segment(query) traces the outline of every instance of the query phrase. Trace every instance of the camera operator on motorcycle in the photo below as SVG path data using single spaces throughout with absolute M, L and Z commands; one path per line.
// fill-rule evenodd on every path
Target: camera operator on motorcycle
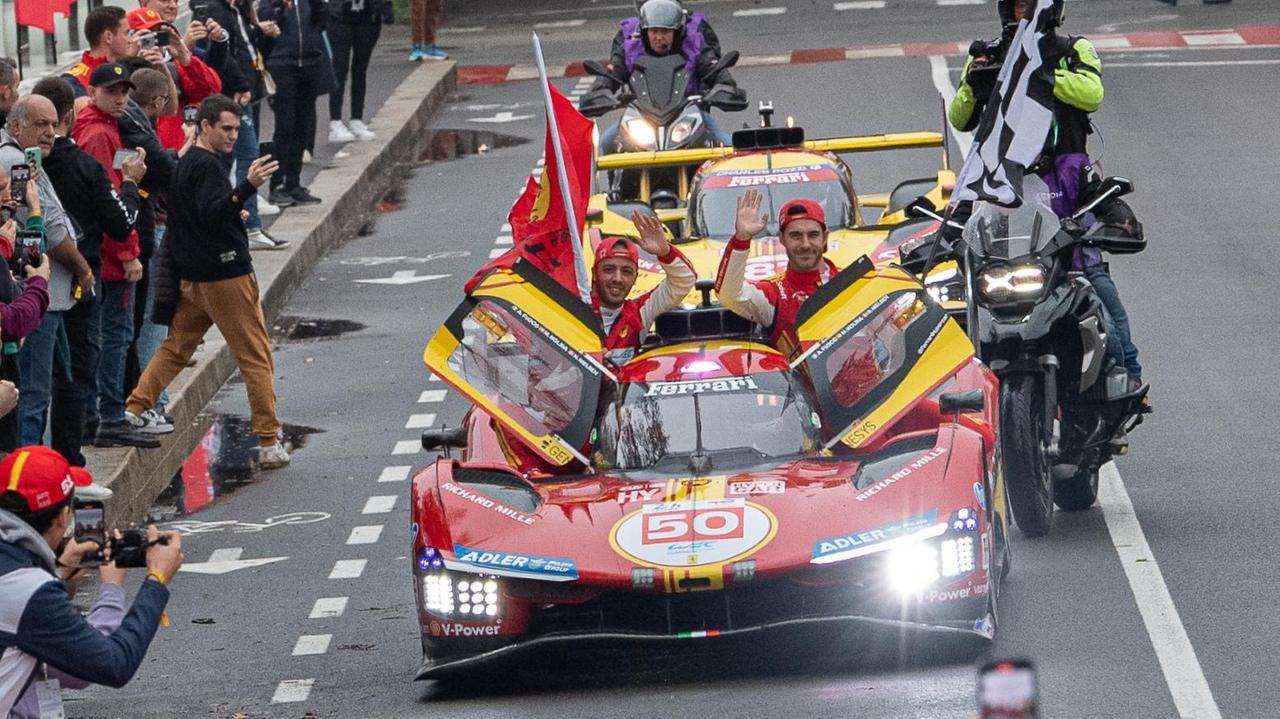
M 629 21 L 623 24 L 621 53 L 615 38 L 615 50 L 608 69 L 611 77 L 600 77 L 583 102 L 584 106 L 590 103 L 593 95 L 612 95 L 615 90 L 626 85 L 638 58 L 642 56 L 662 57 L 677 53 L 685 59 L 689 77 L 688 95 L 712 96 L 718 94 L 742 95 L 732 76 L 725 70 L 718 70 L 719 56 L 718 41 L 708 42 L 704 31 L 710 32 L 702 18 L 690 25 L 685 9 L 675 0 L 648 0 L 642 4 L 636 25 L 639 33 L 629 37 L 625 35 Z M 704 106 L 699 109 L 706 127 L 719 144 L 731 145 L 731 138 L 713 119 L 708 109 Z M 600 146 L 605 153 L 618 151 L 620 126 L 615 123 L 602 133 Z M 709 35 L 714 40 L 714 32 Z
M 1087 153 L 1087 137 L 1091 133 L 1090 114 L 1098 109 L 1103 98 L 1100 60 L 1094 46 L 1084 37 L 1056 35 L 1065 13 L 1065 0 L 1056 0 L 1043 23 L 1043 32 L 1054 41 L 1056 56 L 1044 57 L 1044 66 L 1054 68 L 1054 123 L 1041 156 L 1028 170 L 1042 177 L 1051 190 L 1052 210 L 1064 219 L 1076 211 L 1082 197 L 1088 199 L 1090 188 L 1100 182 Z M 970 48 L 970 56 L 961 75 L 961 83 L 947 113 L 951 124 L 961 132 L 976 129 L 1011 41 L 1032 0 L 999 0 L 998 9 L 1003 28 L 1001 37 L 993 41 L 975 41 Z M 1072 269 L 1084 273 L 1103 303 L 1110 318 L 1112 335 L 1119 339 L 1108 348 L 1117 365 L 1127 368 L 1134 386 L 1141 386 L 1141 367 L 1137 360 L 1138 351 L 1132 340 L 1127 314 L 1099 249 L 1077 248 Z M 1116 198 L 1099 205 L 1094 211 L 1096 219 L 1141 237 L 1141 226 L 1125 202 Z

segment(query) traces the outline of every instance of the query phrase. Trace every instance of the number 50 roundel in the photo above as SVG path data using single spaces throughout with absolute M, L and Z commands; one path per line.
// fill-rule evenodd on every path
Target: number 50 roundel
M 777 519 L 766 509 L 740 498 L 687 502 L 670 502 L 647 505 L 619 520 L 611 534 L 611 544 L 620 555 L 638 564 L 659 567 L 685 567 L 719 564 L 747 557 L 768 543 L 777 532 Z

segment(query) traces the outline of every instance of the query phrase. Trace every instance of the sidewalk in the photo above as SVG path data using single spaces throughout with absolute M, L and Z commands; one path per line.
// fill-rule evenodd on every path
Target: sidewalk
M 393 33 L 380 42 L 370 69 L 368 107 L 375 110 L 366 119 L 377 140 L 340 146 L 327 144 L 328 108 L 320 113 L 315 158 L 310 166 L 304 167 L 304 181 L 324 202 L 320 205 L 287 208 L 269 227 L 274 236 L 291 242 L 285 250 L 255 253 L 253 258 L 268 327 L 291 293 L 327 253 L 351 237 L 372 212 L 375 203 L 392 188 L 404 166 L 412 165 L 432 139 L 427 127 L 432 114 L 456 88 L 457 74 L 453 62 L 410 64 Z M 111 448 L 86 448 L 88 468 L 98 482 L 113 489 L 114 495 L 107 505 L 113 524 L 139 521 L 199 443 L 209 426 L 209 419 L 200 417 L 202 410 L 237 369 L 230 352 L 215 327 L 194 357 L 196 366 L 183 370 L 171 385 L 169 412 L 175 416 L 175 432 L 164 437 L 159 449 Z

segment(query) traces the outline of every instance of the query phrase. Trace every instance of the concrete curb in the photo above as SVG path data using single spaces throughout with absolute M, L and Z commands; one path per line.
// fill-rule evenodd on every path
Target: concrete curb
M 327 254 L 351 236 L 371 214 L 375 203 L 393 187 L 402 172 L 413 165 L 431 141 L 427 127 L 432 114 L 457 87 L 457 72 L 453 62 L 423 63 L 401 83 L 369 123 L 379 137 L 371 142 L 346 144 L 347 156 L 332 161 L 309 186 L 313 194 L 326 200 L 320 205 L 290 207 L 271 227 L 272 236 L 291 241 L 289 249 L 255 253 L 253 258 L 268 326 L 286 303 L 291 293 Z M 111 522 L 119 525 L 140 520 L 201 440 L 211 421 L 200 413 L 237 368 L 230 351 L 215 327 L 209 334 L 202 349 L 195 355 L 196 365 L 181 372 L 169 388 L 171 413 L 175 418 L 176 432 L 164 437 L 160 449 L 85 449 L 89 469 L 98 482 L 113 489 L 114 495 L 107 504 Z

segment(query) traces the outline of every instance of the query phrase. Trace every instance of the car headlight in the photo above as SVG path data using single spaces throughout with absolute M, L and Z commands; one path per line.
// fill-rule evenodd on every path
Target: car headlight
M 472 621 L 491 620 L 500 614 L 500 578 L 495 575 L 466 573 L 444 569 L 437 550 L 427 546 L 418 560 L 421 578 L 423 608 L 434 615 Z
M 696 116 L 690 116 L 680 119 L 671 129 L 669 135 L 669 145 L 674 146 L 679 145 L 688 139 L 696 130 L 700 122 L 700 118 Z
M 651 147 L 655 144 L 656 140 L 655 128 L 642 118 L 632 118 L 626 122 L 625 126 L 627 133 L 633 141 L 642 146 Z
M 933 542 L 920 542 L 891 550 L 886 556 L 886 569 L 890 586 L 900 595 L 905 597 L 917 595 L 939 578 L 938 564 L 938 549 Z
M 963 302 L 966 298 L 965 286 L 962 278 L 956 268 L 952 267 L 932 273 L 924 279 L 924 283 L 927 291 L 935 302 L 942 303 L 953 301 Z
M 1039 299 L 1045 289 L 1045 268 L 1038 265 L 1021 265 L 1017 266 L 995 266 L 985 268 L 978 277 L 978 295 L 984 304 L 1000 305 L 1033 302 Z

